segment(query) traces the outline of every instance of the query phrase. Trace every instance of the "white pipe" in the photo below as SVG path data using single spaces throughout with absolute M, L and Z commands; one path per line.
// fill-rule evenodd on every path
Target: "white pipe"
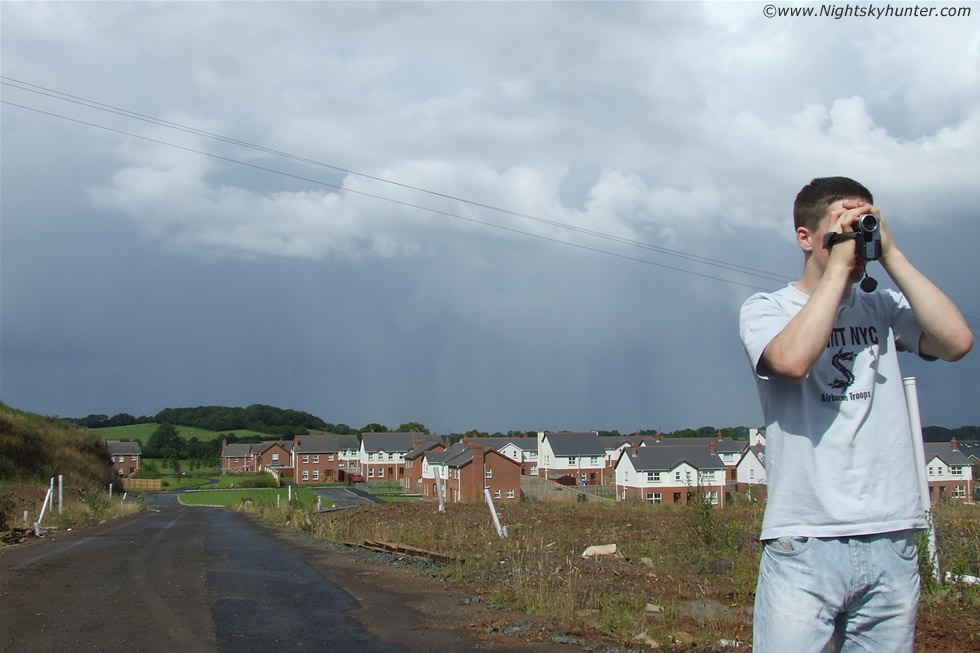
M 58 475 L 58 492 L 59 514 L 63 514 L 63 475 Z
M 506 537 L 505 529 L 503 529 L 498 518 L 490 492 L 489 486 L 484 488 L 486 501 L 489 505 L 493 521 L 499 536 L 502 537 Z
M 940 584 L 940 573 L 938 564 L 936 536 L 925 464 L 925 456 L 915 377 L 905 377 L 903 381 L 911 430 L 913 449 L 920 492 L 920 502 L 928 523 L 928 556 L 933 572 L 934 581 Z
M 39 517 L 36 523 L 36 526 L 39 526 L 42 522 L 47 508 L 52 497 L 52 489 L 49 488 L 46 493 L 46 494 L 40 513 Z

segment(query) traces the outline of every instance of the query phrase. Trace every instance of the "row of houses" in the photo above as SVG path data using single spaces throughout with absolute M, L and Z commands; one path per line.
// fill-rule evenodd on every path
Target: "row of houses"
M 410 433 L 364 433 L 360 439 L 352 435 L 322 435 L 297 436 L 293 442 L 223 445 L 222 470 L 246 472 L 268 471 L 291 476 L 298 485 L 342 482 L 352 477 L 369 482 L 397 482 L 410 492 L 434 498 L 441 485 L 444 497 L 451 502 L 477 501 L 487 487 L 494 499 L 520 501 L 520 476 L 533 476 L 571 485 L 602 485 L 619 500 L 642 501 L 657 504 L 685 504 L 697 498 L 722 506 L 735 493 L 743 493 L 755 499 L 764 499 L 766 486 L 764 430 L 753 429 L 748 442 L 724 437 L 663 439 L 660 435 L 600 436 L 595 432 L 539 432 L 535 436 L 478 438 L 469 436 L 454 444 L 436 434 Z M 927 477 L 933 501 L 943 498 L 967 500 L 974 496 L 973 464 L 980 464 L 980 443 L 958 443 L 955 439 L 948 443 L 925 443 Z

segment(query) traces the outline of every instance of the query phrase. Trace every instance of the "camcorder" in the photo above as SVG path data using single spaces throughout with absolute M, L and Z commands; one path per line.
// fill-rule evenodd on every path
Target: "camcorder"
M 824 248 L 828 249 L 838 242 L 852 238 L 856 238 L 856 256 L 859 260 L 868 261 L 878 260 L 881 255 L 880 219 L 873 214 L 868 213 L 859 215 L 856 224 L 855 232 L 839 233 L 826 233 L 824 239 Z
M 866 261 L 873 261 L 879 259 L 881 255 L 881 246 L 880 223 L 878 217 L 872 214 L 863 214 L 858 217 L 857 224 L 858 241 L 857 246 L 857 257 Z
M 853 238 L 857 240 L 856 247 L 856 258 L 860 261 L 871 261 L 878 260 L 882 253 L 880 229 L 880 219 L 873 214 L 868 213 L 859 215 L 856 221 L 854 231 L 845 233 L 838 233 L 832 232 L 824 235 L 824 248 L 829 249 L 836 243 Z M 865 292 L 873 292 L 877 286 L 877 281 L 869 276 L 865 270 L 865 276 L 860 285 Z

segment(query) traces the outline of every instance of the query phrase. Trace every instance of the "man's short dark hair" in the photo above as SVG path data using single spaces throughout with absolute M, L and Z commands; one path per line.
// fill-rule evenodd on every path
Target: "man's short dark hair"
M 829 205 L 844 199 L 861 199 L 873 204 L 873 198 L 871 192 L 864 186 L 858 182 L 846 177 L 823 177 L 814 179 L 800 191 L 796 197 L 794 205 L 794 229 L 805 227 L 812 232 L 817 229 L 820 221 L 826 216 Z

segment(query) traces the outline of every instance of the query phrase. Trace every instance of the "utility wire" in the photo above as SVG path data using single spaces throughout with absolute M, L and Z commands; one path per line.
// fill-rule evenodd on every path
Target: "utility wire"
M 0 99 L 0 103 L 80 124 L 105 130 L 130 137 L 248 167 L 336 189 L 343 192 L 351 193 L 445 216 L 522 235 L 528 236 L 585 250 L 608 255 L 649 265 L 757 290 L 768 290 L 767 288 L 659 263 L 652 261 L 538 234 L 475 219 L 457 214 L 367 192 L 348 188 L 320 180 L 302 176 L 188 147 L 179 145 L 70 117 Z
M 0 76 L 0 84 L 118 115 L 201 136 L 222 142 L 252 149 L 266 153 L 407 189 L 537 222 L 604 239 L 668 255 L 773 281 L 792 281 L 794 277 L 684 252 L 564 223 L 411 185 L 303 157 L 172 122 L 26 82 L 5 76 Z

